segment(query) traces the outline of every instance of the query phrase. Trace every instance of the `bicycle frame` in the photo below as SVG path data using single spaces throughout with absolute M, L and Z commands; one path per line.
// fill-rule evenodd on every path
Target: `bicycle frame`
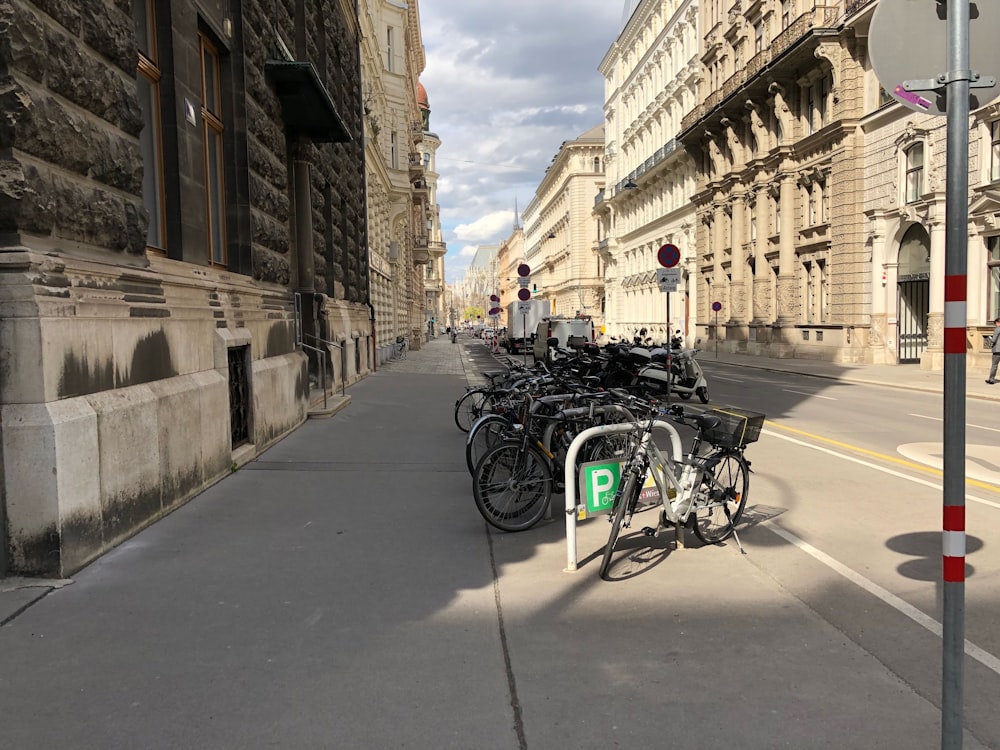
M 661 452 L 653 440 L 651 425 L 643 428 L 643 435 L 627 466 L 627 470 L 636 462 L 645 467 L 652 476 L 660 494 L 662 508 L 667 520 L 676 525 L 683 525 L 694 508 L 696 496 L 706 470 L 706 462 L 698 459 L 695 453 L 699 442 L 696 438 L 688 455 L 681 455 L 679 463 L 672 457 Z

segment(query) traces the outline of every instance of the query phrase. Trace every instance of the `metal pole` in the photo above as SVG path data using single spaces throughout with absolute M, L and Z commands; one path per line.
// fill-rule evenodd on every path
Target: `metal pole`
M 527 347 L 528 339 L 526 327 L 526 311 L 523 315 L 522 332 L 522 349 L 523 363 L 526 368 L 527 361 Z
M 943 439 L 944 447 L 943 478 L 943 546 L 942 730 L 941 746 L 943 750 L 960 750 L 963 742 L 963 688 L 965 577 L 965 462 L 968 191 L 969 98 L 971 78 L 969 46 L 970 0 L 947 0 L 948 65 L 946 91 L 947 129 L 944 351 Z

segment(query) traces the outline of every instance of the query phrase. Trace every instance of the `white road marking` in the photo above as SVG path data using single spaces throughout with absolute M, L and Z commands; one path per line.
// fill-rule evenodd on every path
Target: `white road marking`
M 837 400 L 836 398 L 827 396 L 820 395 L 815 393 L 798 391 L 785 388 L 787 389 L 781 389 L 786 392 L 818 398 L 829 400 Z
M 939 422 L 943 422 L 943 418 L 939 417 L 910 413 L 909 416 Z M 973 424 L 967 422 L 966 426 L 993 432 L 997 432 L 1000 433 L 1000 429 Z
M 906 616 L 938 637 L 942 636 L 943 628 L 940 623 L 899 597 L 848 567 L 784 529 L 764 522 L 763 526 L 804 552 Z M 964 644 L 965 653 L 1000 676 L 1000 660 L 980 647 L 965 639 Z
M 714 380 L 720 380 L 741 383 L 746 381 L 744 379 L 730 378 L 722 376 L 717 375 L 713 375 L 712 378 Z
M 935 489 L 944 491 L 942 485 L 922 478 L 913 476 L 885 467 L 821 446 L 816 445 L 770 430 L 763 430 L 762 433 L 842 459 L 900 478 Z M 1000 503 L 979 498 L 966 494 L 965 500 L 978 503 L 1000 510 Z

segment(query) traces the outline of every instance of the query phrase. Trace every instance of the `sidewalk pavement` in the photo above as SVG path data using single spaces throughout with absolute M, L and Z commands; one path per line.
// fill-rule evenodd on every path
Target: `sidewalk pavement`
M 677 555 L 662 537 L 652 542 L 643 570 L 610 583 L 599 580 L 596 567 L 608 529 L 600 520 L 579 525 L 580 570 L 566 573 L 562 517 L 518 535 L 499 533 L 485 525 L 475 508 L 463 455 L 464 437 L 453 424 L 453 403 L 486 362 L 479 344 L 461 335 L 457 345 L 440 336 L 350 388 L 351 403 L 333 418 L 310 420 L 267 452 L 66 581 L 0 581 L 0 748 L 123 748 L 598 748 L 668 744 L 680 748 L 937 748 L 940 711 L 874 658 L 728 545 Z M 719 361 L 933 389 L 942 378 L 932 373 L 719 356 Z M 965 748 L 984 747 L 967 733 Z

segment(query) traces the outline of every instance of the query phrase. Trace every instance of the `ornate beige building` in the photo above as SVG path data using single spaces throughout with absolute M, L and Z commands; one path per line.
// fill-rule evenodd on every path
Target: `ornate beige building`
M 419 2 L 412 0 L 405 4 L 387 0 L 361 0 L 358 16 L 362 27 L 362 72 L 366 142 L 366 185 L 369 233 L 371 301 L 374 318 L 378 360 L 387 358 L 397 335 L 409 336 L 411 348 L 418 349 L 427 336 L 424 283 L 430 258 L 430 195 L 424 159 L 425 119 L 420 103 L 419 76 L 426 64 L 419 26 Z
M 597 228 L 592 216 L 594 196 L 604 181 L 604 126 L 600 125 L 563 144 L 553 160 L 523 215 L 524 229 L 525 261 L 531 267 L 531 282 L 540 291 L 534 297 L 550 301 L 553 315 L 590 315 L 598 326 L 603 326 L 604 261 L 597 252 Z
M 424 313 L 425 323 L 431 335 L 436 335 L 438 330 L 451 324 L 446 321 L 448 313 L 446 294 L 444 257 L 447 251 L 446 245 L 443 240 L 440 216 L 440 207 L 437 201 L 438 172 L 436 166 L 436 153 L 441 144 L 439 137 L 430 130 L 430 108 L 426 90 L 418 82 L 418 102 L 422 115 L 423 138 L 418 150 L 421 159 L 427 192 L 427 219 L 429 261 L 426 266 L 424 276 L 425 308 Z
M 607 335 L 629 338 L 642 328 L 659 341 L 667 340 L 668 328 L 693 333 L 692 321 L 699 293 L 695 241 L 695 210 L 689 199 L 696 187 L 696 164 L 677 139 L 682 116 L 696 104 L 698 75 L 698 4 L 692 0 L 629 0 L 625 6 L 623 28 L 598 68 L 605 79 L 606 155 L 605 161 L 606 185 L 598 194 L 593 211 L 599 222 L 598 253 L 606 265 L 605 283 Z M 669 242 L 681 249 L 681 282 L 676 292 L 668 296 L 659 290 L 656 277 L 658 249 Z
M 703 340 L 718 338 L 724 349 L 772 356 L 818 358 L 844 362 L 916 363 L 936 370 L 943 366 L 945 151 L 945 119 L 910 111 L 884 93 L 868 57 L 868 28 L 877 3 L 872 0 L 813 2 L 809 0 L 703 0 L 700 11 L 702 72 L 697 103 L 683 119 L 679 140 L 698 162 L 697 190 L 690 196 L 696 212 L 697 329 Z M 993 105 L 975 113 L 970 122 L 969 349 L 974 365 L 986 362 L 981 336 L 1000 305 L 1000 189 L 1000 109 Z

